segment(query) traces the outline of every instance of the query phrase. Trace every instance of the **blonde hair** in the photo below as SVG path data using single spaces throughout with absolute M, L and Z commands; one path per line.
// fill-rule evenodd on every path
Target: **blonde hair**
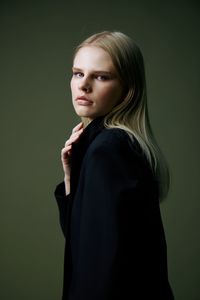
M 102 48 L 104 50 L 109 54 L 123 83 L 125 91 L 125 98 L 107 114 L 104 119 L 104 124 L 106 128 L 120 128 L 126 131 L 131 138 L 135 137 L 147 158 L 159 184 L 160 198 L 161 200 L 167 195 L 169 187 L 169 173 L 167 163 L 156 141 L 151 128 L 147 105 L 147 98 L 145 72 L 143 57 L 139 48 L 131 38 L 121 32 L 113 31 L 103 31 L 89 37 L 78 46 L 75 51 L 74 57 L 81 47 L 91 45 Z M 87 122 L 87 119 L 82 121 Z

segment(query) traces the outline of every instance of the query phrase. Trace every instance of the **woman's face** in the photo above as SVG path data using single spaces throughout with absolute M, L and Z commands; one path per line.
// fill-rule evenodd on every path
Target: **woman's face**
M 82 117 L 86 117 L 92 120 L 99 116 L 103 116 L 112 110 L 112 108 L 118 104 L 122 100 L 123 89 L 122 84 L 109 54 L 101 48 L 92 45 L 82 47 L 77 53 L 75 57 L 72 70 L 73 70 L 73 75 L 71 81 L 71 88 L 73 105 L 76 112 L 78 116 Z

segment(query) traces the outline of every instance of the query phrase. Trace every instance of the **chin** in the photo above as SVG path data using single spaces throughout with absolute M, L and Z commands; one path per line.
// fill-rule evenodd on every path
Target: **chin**
M 98 112 L 91 112 L 91 109 L 90 112 L 85 109 L 81 109 L 80 107 L 74 107 L 76 114 L 81 118 L 87 118 L 91 120 L 92 120 L 98 117 L 106 115 L 104 114 L 106 113 L 100 112 L 102 113 Z
M 93 114 L 87 112 L 80 109 L 75 109 L 76 114 L 80 117 L 87 118 L 92 118 Z

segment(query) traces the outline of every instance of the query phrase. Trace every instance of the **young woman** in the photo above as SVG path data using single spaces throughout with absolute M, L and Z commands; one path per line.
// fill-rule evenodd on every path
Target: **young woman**
M 145 75 L 143 58 L 139 48 L 129 37 L 122 33 L 105 31 L 91 36 L 78 46 L 75 52 L 73 63 L 71 84 L 72 100 L 76 114 L 83 120 L 75 127 L 61 152 L 61 158 L 64 171 L 64 181 L 56 187 L 55 194 L 59 208 L 61 228 L 66 239 L 64 270 L 63 300 L 103 300 L 130 299 L 145 300 L 149 299 L 158 300 L 172 300 L 173 296 L 168 280 L 166 242 L 159 205 L 159 200 L 166 196 L 169 184 L 168 170 L 164 159 L 154 138 L 150 125 L 147 108 Z

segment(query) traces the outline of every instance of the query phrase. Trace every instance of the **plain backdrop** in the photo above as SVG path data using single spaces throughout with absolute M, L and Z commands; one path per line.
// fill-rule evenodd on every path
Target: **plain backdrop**
M 169 279 L 175 295 L 176 300 L 200 300 L 200 243 L 199 236 L 200 220 L 199 215 L 200 207 L 199 190 L 200 186 L 199 173 L 199 113 L 200 101 L 199 97 L 200 11 L 199 1 L 154 1 L 134 0 L 86 1 L 1 1 L 0 6 L 0 70 L 1 75 L 0 104 L 1 155 L 0 170 L 1 181 L 0 214 L 1 244 L 0 249 L 0 299 L 5 300 L 61 300 L 63 269 L 64 240 L 59 226 L 57 206 L 53 195 L 55 187 L 64 178 L 60 158 L 60 151 L 73 128 L 79 121 L 73 110 L 69 86 L 71 74 L 73 48 L 89 35 L 102 30 L 119 30 L 129 35 L 139 44 L 145 59 L 150 117 L 153 129 L 159 143 L 169 163 L 172 180 L 169 196 L 161 206 L 168 248 Z

